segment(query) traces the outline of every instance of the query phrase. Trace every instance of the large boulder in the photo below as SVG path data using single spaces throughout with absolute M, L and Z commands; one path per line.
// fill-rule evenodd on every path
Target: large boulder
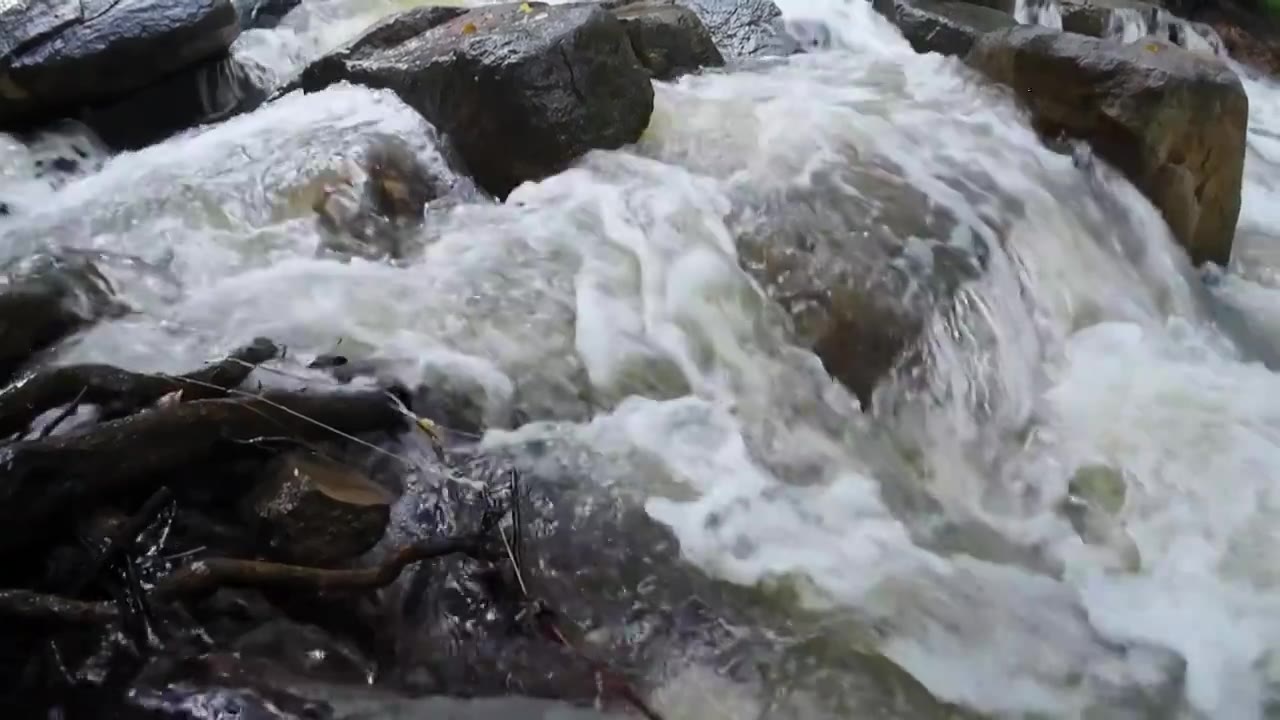
M 981 34 L 1017 25 L 1012 15 L 1003 11 L 971 3 L 946 0 L 874 0 L 873 7 L 897 26 L 916 51 L 921 53 L 936 52 L 947 55 L 962 56 L 967 54 Z
M 1073 33 L 1062 33 L 1039 27 L 1024 26 L 991 33 L 978 40 L 966 62 L 996 81 L 1009 86 L 1029 109 L 1035 126 L 1046 138 L 1071 137 L 1089 141 L 1100 156 L 1122 171 L 1157 207 L 1194 262 L 1228 263 L 1240 205 L 1249 102 L 1239 79 L 1225 64 L 1157 40 L 1125 46 Z
M 633 50 L 638 58 L 657 80 L 669 80 L 679 75 L 704 67 L 723 66 L 724 59 L 706 27 L 694 12 L 670 0 L 643 0 L 619 7 L 615 12 L 626 28 Z
M 82 119 L 110 146 L 117 150 L 137 149 L 159 141 L 177 132 L 200 125 L 221 121 L 256 108 L 266 99 L 268 94 L 264 77 L 230 54 L 214 58 L 180 71 L 125 97 L 86 109 L 81 114 Z
M 6 4 L 9 9 L 0 14 L 0 127 L 48 117 L 82 106 L 126 95 L 192 65 L 225 52 L 240 31 L 239 20 L 232 0 L 87 0 L 76 4 L 59 0 L 32 0 Z
M 797 49 L 793 40 L 788 37 L 782 26 L 781 9 L 771 0 L 681 0 L 681 3 L 695 12 L 710 32 L 720 50 L 727 56 L 740 57 L 779 55 L 789 55 Z
M 653 105 L 653 90 L 648 72 L 635 56 L 626 29 L 614 14 L 594 4 L 551 6 L 525 3 L 482 7 L 417 32 L 426 23 L 421 14 L 407 16 L 405 27 L 389 20 L 342 49 L 311 64 L 291 87 L 311 92 L 342 81 L 391 90 L 445 133 L 480 186 L 501 198 L 521 183 L 554 174 L 591 149 L 614 149 L 636 141 L 648 124 Z

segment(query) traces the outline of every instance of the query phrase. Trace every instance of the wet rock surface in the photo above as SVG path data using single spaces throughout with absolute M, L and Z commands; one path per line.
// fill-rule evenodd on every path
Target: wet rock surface
M 240 31 L 236 9 L 230 0 L 131 0 L 65 3 L 54 0 L 38 0 L 8 5 L 0 19 L 0 119 L 0 127 L 46 119 L 69 110 L 121 96 L 154 83 L 175 72 L 225 52 Z
M 271 559 L 294 564 L 327 567 L 343 563 L 359 556 L 371 548 L 382 538 L 389 516 L 393 495 L 359 472 L 313 455 L 296 453 L 283 457 L 268 470 L 265 478 L 246 499 L 246 518 L 262 539 L 265 554 Z
M 1032 113 L 1034 126 L 1048 139 L 1063 135 L 1089 141 L 1098 154 L 1124 172 L 1162 213 L 1174 235 L 1195 263 L 1227 264 L 1240 207 L 1249 101 L 1238 78 L 1223 64 L 1158 40 L 1126 45 L 1035 27 L 1021 27 L 984 35 L 965 60 L 993 80 L 1009 86 Z
M 104 316 L 120 312 L 122 308 L 113 300 L 110 286 L 90 261 L 77 258 L 42 255 L 25 259 L 8 267 L 0 292 L 0 381 L 7 382 L 39 352 Z
M 174 133 L 208 123 L 218 122 L 253 109 L 266 100 L 268 93 L 260 77 L 240 61 L 228 54 L 189 67 L 118 100 L 86 109 L 81 117 L 109 145 L 118 150 L 138 149 L 162 140 Z
M 967 54 L 979 36 L 985 33 L 1017 25 L 1012 16 L 1003 11 L 969 3 L 944 0 L 876 0 L 873 4 L 876 10 L 895 24 L 917 52 L 936 52 L 947 55 L 962 56 Z
M 682 0 L 682 4 L 694 11 L 709 31 L 723 54 L 728 57 L 747 57 L 791 54 L 795 49 L 794 41 L 786 35 L 781 26 L 781 11 L 772 0 Z
M 709 32 L 695 13 L 684 6 L 665 0 L 642 0 L 621 6 L 614 11 L 626 28 L 633 49 L 640 62 L 659 80 L 668 80 L 703 67 L 716 67 L 724 65 L 724 60 Z
M 474 10 L 423 30 L 447 13 L 402 15 L 391 19 L 348 46 L 311 64 L 291 87 L 313 92 L 341 80 L 394 91 L 444 133 L 481 187 L 500 198 L 525 180 L 536 180 L 559 171 L 590 149 L 613 149 L 635 141 L 647 126 L 654 101 L 649 75 L 634 54 L 625 28 L 613 14 L 595 5 L 524 5 L 496 5 Z

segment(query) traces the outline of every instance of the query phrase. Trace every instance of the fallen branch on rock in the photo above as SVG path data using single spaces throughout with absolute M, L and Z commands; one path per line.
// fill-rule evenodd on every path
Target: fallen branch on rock
M 258 339 L 253 344 L 237 350 L 226 359 L 186 375 L 178 376 L 129 372 L 112 366 L 92 364 L 65 366 L 40 371 L 0 392 L 0 438 L 24 430 L 41 414 L 56 407 L 69 404 L 92 404 L 104 406 L 104 417 L 118 417 L 133 413 L 154 403 L 170 393 L 181 392 L 183 402 L 221 397 L 245 381 L 256 365 L 279 356 L 278 347 L 264 339 Z
M 483 555 L 483 533 L 471 536 L 451 537 L 417 543 L 401 549 L 381 564 L 372 567 L 353 569 L 325 569 L 258 561 L 220 558 L 201 560 L 189 564 L 168 577 L 155 588 L 151 596 L 154 602 L 169 602 L 179 597 L 207 592 L 223 587 L 284 590 L 319 593 L 331 591 L 358 591 L 379 589 L 393 583 L 409 565 L 422 561 L 458 554 L 477 556 Z
M 0 553 L 11 552 L 40 542 L 57 528 L 56 519 L 124 492 L 144 492 L 177 480 L 169 475 L 208 461 L 227 441 L 243 443 L 265 436 L 286 436 L 302 440 L 333 435 L 352 436 L 371 432 L 399 430 L 408 426 L 402 410 L 382 391 L 336 393 L 270 392 L 255 396 L 181 402 L 107 422 L 77 433 L 14 443 L 0 450 Z
M 100 625 L 119 619 L 119 609 L 112 602 L 88 602 L 55 595 L 43 594 L 24 589 L 0 590 L 0 617 L 35 622 L 54 623 L 70 625 Z

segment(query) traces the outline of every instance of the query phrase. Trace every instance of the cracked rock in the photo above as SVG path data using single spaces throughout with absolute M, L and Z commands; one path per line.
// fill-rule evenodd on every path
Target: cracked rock
M 314 62 L 287 89 L 314 92 L 341 81 L 392 90 L 444 133 L 481 188 L 502 198 L 521 183 L 556 174 L 591 149 L 614 149 L 636 141 L 649 123 L 654 97 L 649 73 L 635 55 L 625 27 L 613 13 L 595 4 L 549 5 L 526 3 L 488 6 L 463 13 L 409 11 L 386 20 L 350 44 Z

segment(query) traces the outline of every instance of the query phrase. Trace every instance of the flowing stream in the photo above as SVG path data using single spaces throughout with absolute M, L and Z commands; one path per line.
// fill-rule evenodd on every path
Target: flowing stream
M 342 348 L 385 358 L 408 383 L 445 375 L 469 384 L 491 414 L 517 409 L 540 421 L 483 439 L 494 450 L 541 443 L 582 476 L 631 496 L 678 537 L 684 557 L 707 574 L 734 584 L 778 591 L 778 626 L 802 616 L 826 639 L 804 666 L 825 680 L 789 694 L 674 656 L 654 700 L 669 718 L 840 717 L 952 717 L 944 702 L 980 716 L 1078 718 L 1180 717 L 1249 720 L 1280 711 L 1280 364 L 1280 89 L 1266 79 L 1245 79 L 1252 111 L 1243 207 L 1232 268 L 1194 271 L 1151 205 L 1110 169 L 1045 149 L 1007 94 L 986 86 L 955 59 L 918 54 L 862 0 L 780 0 L 786 20 L 799 29 L 825 28 L 816 51 L 659 83 L 651 127 L 635 148 L 591 154 L 568 172 L 518 189 L 504 205 L 476 202 L 432 210 L 418 253 L 404 266 L 317 258 L 313 195 L 373 133 L 398 134 L 444 173 L 433 129 L 390 94 L 346 86 L 286 98 L 249 115 L 108 161 L 100 171 L 54 189 L 31 172 L 31 152 L 0 137 L 0 179 L 21 211 L 0 220 L 0 252 L 16 258 L 50 243 L 100 251 L 118 290 L 139 313 L 101 324 L 61 351 L 57 361 L 105 361 L 137 369 L 181 371 L 261 334 L 303 355 Z M 869 413 L 789 339 L 785 316 L 738 265 L 734 236 L 773 223 L 803 233 L 883 232 L 906 248 L 903 273 L 927 269 L 939 246 L 984 259 L 985 270 L 928 323 L 923 372 L 881 385 Z M 312 0 L 277 29 L 246 32 L 235 51 L 280 78 L 402 4 L 380 0 Z M 936 711 L 865 677 L 869 652 L 908 673 Z M 1064 501 L 1072 480 L 1107 508 L 1075 512 Z

